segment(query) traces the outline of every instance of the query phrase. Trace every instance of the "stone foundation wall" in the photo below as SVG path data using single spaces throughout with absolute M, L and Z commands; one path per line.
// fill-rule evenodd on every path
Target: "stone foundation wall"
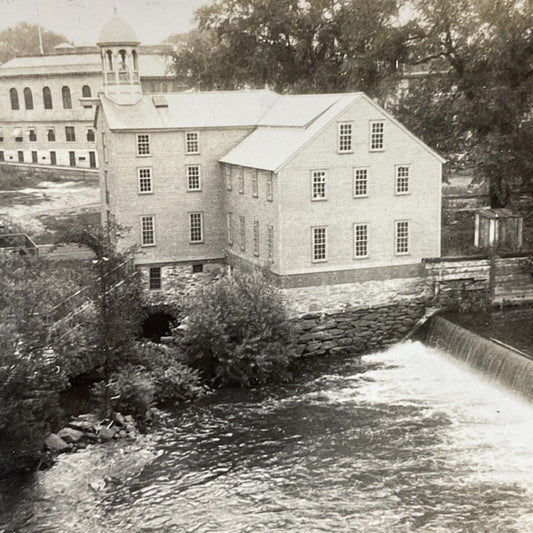
M 340 354 L 355 355 L 384 348 L 402 339 L 414 327 L 416 323 L 424 314 L 425 307 L 423 301 L 412 301 L 412 302 L 381 306 L 370 309 L 348 309 L 342 312 L 331 314 L 307 314 L 293 320 L 298 340 L 298 351 L 301 356 L 306 357 Z
M 144 293 L 144 300 L 148 306 L 158 306 L 163 305 L 179 310 L 183 307 L 184 302 L 199 289 L 208 285 L 225 275 L 227 267 L 223 264 L 217 262 L 207 263 L 202 263 L 203 272 L 193 272 L 193 264 L 174 264 L 161 266 L 161 276 L 162 286 L 161 290 L 149 290 L 149 266 L 136 266 L 140 272 L 143 286 L 147 289 Z
M 307 313 L 320 312 L 329 314 L 343 311 L 347 309 L 368 309 L 378 306 L 405 303 L 429 298 L 431 294 L 431 284 L 423 277 L 366 281 L 357 283 L 350 283 L 302 287 L 280 290 L 291 316 L 300 316 Z

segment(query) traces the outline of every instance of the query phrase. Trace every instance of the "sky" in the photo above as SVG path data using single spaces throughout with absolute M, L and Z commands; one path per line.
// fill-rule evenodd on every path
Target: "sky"
M 186 32 L 194 26 L 192 20 L 195 9 L 209 2 L 209 0 L 14 0 L 0 0 L 0 31 L 24 21 L 36 24 L 40 17 L 40 26 L 64 35 L 75 44 L 96 44 L 99 30 L 112 15 L 113 5 L 116 5 L 119 15 L 134 28 L 142 44 L 152 44 L 161 43 L 169 34 Z

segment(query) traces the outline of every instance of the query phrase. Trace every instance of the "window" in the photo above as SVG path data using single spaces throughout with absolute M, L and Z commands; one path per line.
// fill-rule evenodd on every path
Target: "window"
M 239 194 L 244 194 L 244 186 L 245 188 L 244 181 L 245 183 L 244 177 L 244 173 L 242 168 L 240 166 L 239 169 L 238 181 L 239 185 Z
M 409 254 L 409 221 L 396 221 L 395 226 L 395 251 L 397 255 Z
M 225 167 L 226 185 L 227 190 L 230 191 L 232 190 L 232 169 L 230 165 L 226 165 Z
M 273 201 L 273 175 L 271 171 L 267 177 L 267 201 Z
M 86 98 L 90 98 L 92 96 L 91 89 L 88 85 L 84 85 L 82 88 L 82 97 Z
M 197 154 L 200 152 L 199 147 L 199 132 L 186 132 L 186 154 Z
M 72 109 L 72 103 L 70 89 L 68 86 L 63 86 L 62 89 L 62 98 L 63 108 L 66 109 Z
M 267 227 L 267 256 L 269 260 L 273 260 L 274 246 L 274 230 L 273 226 L 269 225 Z
M 368 195 L 368 173 L 367 169 L 354 169 L 354 197 L 363 197 Z
M 379 121 L 377 122 L 371 122 L 370 125 L 371 130 L 370 131 L 370 151 L 383 150 L 384 148 L 384 122 Z
M 202 214 L 202 213 L 197 212 L 195 213 L 189 213 L 190 242 L 195 243 L 203 242 Z
M 75 141 L 76 140 L 75 133 L 75 128 L 72 126 L 67 126 L 66 125 L 65 130 L 66 141 L 71 142 Z
M 95 140 L 95 132 L 93 128 L 88 128 L 87 131 L 86 137 L 88 142 L 94 142 Z
M 0 128 L 0 142 L 4 142 L 4 136 L 2 128 Z
M 246 246 L 245 237 L 245 217 L 240 215 L 239 220 L 239 239 L 240 249 L 241 251 L 245 251 L 245 244 Z
M 134 71 L 137 71 L 138 69 L 138 65 L 137 54 L 135 50 L 132 50 L 132 54 L 133 66 Z
M 76 166 L 76 162 L 75 151 L 69 151 L 69 164 L 71 167 L 75 167 Z
M 233 213 L 229 212 L 228 211 L 226 219 L 227 227 L 227 240 L 229 246 L 233 245 Z
M 141 246 L 148 246 L 155 245 L 155 223 L 153 215 L 148 215 L 144 216 L 141 216 Z
M 15 142 L 23 142 L 23 133 L 22 128 L 18 128 L 18 127 L 14 129 L 12 135 L 15 139 Z
M 338 123 L 338 153 L 347 153 L 352 152 L 352 123 Z
M 313 201 L 326 199 L 326 171 L 312 171 L 312 199 Z
M 313 262 L 326 261 L 327 257 L 327 242 L 326 227 L 313 227 L 312 230 L 312 258 Z
M 254 254 L 255 256 L 259 256 L 259 222 L 258 220 L 254 220 L 253 227 L 253 238 Z
M 105 132 L 101 134 L 102 144 L 102 150 L 104 159 L 104 163 L 108 163 L 108 159 L 107 148 Z
M 396 166 L 396 194 L 405 194 L 409 193 L 409 184 L 410 166 Z
M 252 196 L 256 198 L 258 197 L 258 173 L 257 169 L 252 169 Z
M 160 267 L 149 267 L 149 290 L 159 290 L 162 288 L 161 269 Z
M 125 71 L 127 70 L 126 51 L 122 49 L 122 50 L 119 51 L 119 70 L 121 71 Z
M 53 142 L 56 140 L 54 128 L 48 128 L 47 131 L 47 139 L 49 142 Z
M 51 91 L 49 87 L 44 87 L 42 91 L 43 95 L 44 110 L 45 109 L 51 109 L 53 108 Z
M 203 264 L 195 264 L 193 265 L 192 266 L 192 273 L 202 273 L 204 269 L 203 268 Z
M 354 224 L 354 254 L 355 258 L 363 258 L 368 256 L 368 224 Z
M 107 50 L 106 52 L 107 60 L 108 71 L 113 71 L 113 54 L 111 50 Z
M 17 152 L 18 158 L 18 162 L 24 163 L 24 153 L 23 151 L 19 151 Z
M 56 152 L 54 151 L 50 151 L 50 164 L 53 165 L 57 165 L 57 159 Z
M 32 163 L 38 163 L 38 152 L 36 151 L 31 151 Z
M 4 151 L 2 150 L 0 150 L 0 161 L 4 161 Z
M 11 110 L 19 110 L 20 108 L 18 94 L 17 90 L 15 88 L 11 88 L 10 91 Z
M 136 138 L 137 140 L 137 156 L 145 156 L 150 155 L 150 134 L 138 134 Z
M 37 139 L 36 130 L 33 128 L 29 128 L 28 131 L 28 137 L 30 142 L 34 142 L 38 140 Z
M 152 187 L 152 168 L 138 168 L 138 181 L 139 193 L 149 193 L 153 192 Z
M 186 167 L 187 173 L 187 183 L 188 191 L 201 191 L 201 185 L 200 166 L 196 165 L 191 165 Z
M 26 87 L 23 92 L 24 96 L 25 109 L 29 110 L 33 110 L 34 106 L 33 105 L 33 99 L 32 92 L 30 88 Z

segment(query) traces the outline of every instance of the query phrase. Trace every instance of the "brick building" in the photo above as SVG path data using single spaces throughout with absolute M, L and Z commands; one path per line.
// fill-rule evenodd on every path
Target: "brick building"
M 104 89 L 96 115 L 101 166 L 102 217 L 133 228 L 121 245 L 140 245 L 136 261 L 151 289 L 164 290 L 215 264 L 227 263 L 239 266 L 267 266 L 280 286 L 288 290 L 320 286 L 341 287 L 348 295 L 350 287 L 369 281 L 378 293 L 383 287 L 376 283 L 418 278 L 422 258 L 440 256 L 441 167 L 444 160 L 364 94 L 279 95 L 269 90 L 145 95 L 135 86 L 118 88 L 104 79 Z M 137 49 L 133 43 L 126 51 L 133 58 Z M 114 48 L 128 45 L 117 39 Z
M 99 47 L 74 47 L 64 43 L 56 48 L 54 54 L 41 56 L 17 57 L 0 66 L 0 161 L 89 168 L 97 168 L 98 162 L 95 139 L 93 98 L 102 90 L 102 62 Z M 139 48 L 138 80 L 145 93 L 183 90 L 183 84 L 169 73 L 168 47 L 160 46 Z M 107 35 L 115 35 L 118 17 L 114 16 L 102 30 L 99 40 L 105 42 Z M 134 35 L 132 30 L 119 21 L 118 26 Z M 114 59 L 120 61 L 118 54 Z

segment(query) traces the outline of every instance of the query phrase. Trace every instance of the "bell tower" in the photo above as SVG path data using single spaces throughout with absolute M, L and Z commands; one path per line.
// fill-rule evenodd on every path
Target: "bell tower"
M 138 62 L 138 50 L 139 42 L 133 29 L 119 17 L 115 7 L 113 16 L 102 28 L 99 35 L 98 45 L 100 49 L 103 77 L 104 95 L 115 103 L 121 105 L 131 105 L 137 103 L 142 96 L 142 90 L 139 73 Z

